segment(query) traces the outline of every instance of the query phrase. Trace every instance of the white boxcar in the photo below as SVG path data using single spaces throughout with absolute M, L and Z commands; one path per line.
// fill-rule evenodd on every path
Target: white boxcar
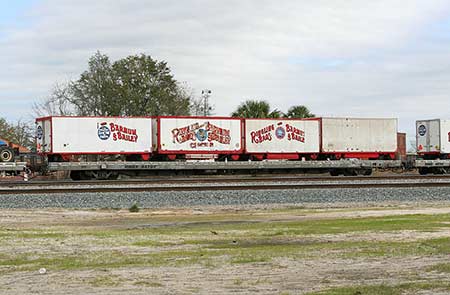
M 37 151 L 41 153 L 64 154 L 128 154 L 151 153 L 152 143 L 152 125 L 151 118 L 130 118 L 108 117 L 45 117 L 36 120 L 37 128 Z
M 320 143 L 319 120 L 285 119 L 244 119 L 245 133 L 245 148 L 247 153 L 319 153 Z
M 327 153 L 353 153 L 362 152 L 371 153 L 375 152 L 388 153 L 394 153 L 397 149 L 397 119 L 393 118 L 322 118 L 322 152 Z
M 434 119 L 432 120 L 422 120 L 416 121 L 416 144 L 417 152 L 422 153 L 450 153 L 450 120 L 440 119 Z
M 155 130 L 157 130 L 153 137 L 155 143 L 154 148 L 158 148 L 158 153 L 165 154 L 178 154 L 182 153 L 195 154 L 213 154 L 238 153 L 242 151 L 242 142 L 241 119 L 216 117 L 159 117 L 154 119 L 153 124 Z

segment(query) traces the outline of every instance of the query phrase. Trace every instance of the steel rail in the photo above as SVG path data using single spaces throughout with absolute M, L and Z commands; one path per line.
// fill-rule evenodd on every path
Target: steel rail
M 378 176 L 339 176 L 335 177 L 323 176 L 319 177 L 303 176 L 282 176 L 276 175 L 251 177 L 240 175 L 233 177 L 219 177 L 215 176 L 211 177 L 185 177 L 181 178 L 175 177 L 163 177 L 143 179 L 117 180 L 96 180 L 80 181 L 64 180 L 40 181 L 34 180 L 26 182 L 24 181 L 0 181 L 0 187 L 42 186 L 67 186 L 90 185 L 124 185 L 147 184 L 169 184 L 192 183 L 217 183 L 262 182 L 270 181 L 271 182 L 287 182 L 310 181 L 318 182 L 321 181 L 330 181 L 334 182 L 341 181 L 366 180 L 370 181 L 385 180 L 397 180 L 401 179 L 408 180 L 450 179 L 450 175 L 430 175 L 426 176 L 416 175 L 400 175 Z
M 124 187 L 92 187 L 44 188 L 29 188 L 7 189 L 0 189 L 0 194 L 44 194 L 67 193 L 97 193 L 120 192 L 155 192 L 184 191 L 188 192 L 195 191 L 224 191 L 265 190 L 292 190 L 315 189 L 341 189 L 382 188 L 411 188 L 446 187 L 450 187 L 450 182 L 428 182 L 422 181 L 411 183 L 333 183 L 311 184 L 280 184 L 236 185 L 193 186 L 146 186 Z

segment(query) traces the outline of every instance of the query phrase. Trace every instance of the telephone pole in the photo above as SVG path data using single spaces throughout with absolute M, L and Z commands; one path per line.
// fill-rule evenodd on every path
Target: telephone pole
M 203 91 L 202 89 L 203 107 L 203 114 L 204 116 L 208 116 L 210 114 L 211 108 L 208 101 L 210 96 L 212 92 L 212 91 L 208 89 L 204 89 Z

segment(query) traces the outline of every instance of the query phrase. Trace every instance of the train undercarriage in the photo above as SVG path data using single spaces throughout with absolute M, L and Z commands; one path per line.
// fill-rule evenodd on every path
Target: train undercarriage
M 341 175 L 347 176 L 370 175 L 374 169 L 401 169 L 402 165 L 401 161 L 397 160 L 372 160 L 343 159 L 339 160 L 317 161 L 277 161 L 273 160 L 257 161 L 210 161 L 200 160 L 161 162 L 152 161 L 148 162 L 142 161 L 104 161 L 82 162 L 49 162 L 47 166 L 47 171 L 65 171 L 69 173 L 72 179 L 76 180 L 99 179 L 116 179 L 121 175 L 129 176 L 152 175 L 183 175 L 206 174 L 247 174 L 270 173 L 329 173 L 336 176 Z

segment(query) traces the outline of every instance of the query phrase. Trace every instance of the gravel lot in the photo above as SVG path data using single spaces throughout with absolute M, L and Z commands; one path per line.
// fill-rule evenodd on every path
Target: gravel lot
M 230 191 L 179 192 L 146 192 L 124 193 L 98 193 L 64 194 L 14 195 L 0 195 L 0 208 L 75 208 L 79 209 L 102 208 L 128 208 L 134 204 L 142 208 L 188 207 L 205 206 L 242 206 L 263 205 L 282 204 L 305 205 L 313 203 L 327 204 L 346 203 L 366 203 L 373 204 L 389 202 L 441 202 L 450 201 L 450 188 L 443 187 L 439 188 L 388 188 L 350 189 L 314 189 L 292 190 L 264 190 Z

